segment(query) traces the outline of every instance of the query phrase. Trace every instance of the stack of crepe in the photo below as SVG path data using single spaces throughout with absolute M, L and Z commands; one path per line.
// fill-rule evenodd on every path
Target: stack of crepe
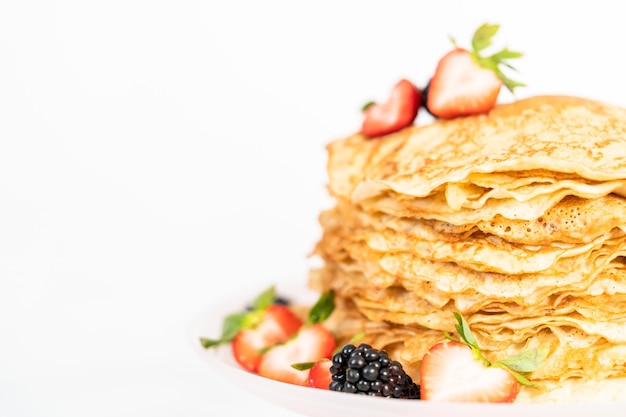
M 626 395 L 626 342 L 626 109 L 576 97 L 540 96 L 498 106 L 487 114 L 409 127 L 397 133 L 370 140 L 358 134 L 328 144 L 328 189 L 336 204 L 320 215 L 322 235 L 313 252 L 322 260 L 321 266 L 311 271 L 309 286 L 319 291 L 335 290 L 338 307 L 332 324 L 339 338 L 347 339 L 362 331 L 366 341 L 397 356 L 418 381 L 420 360 L 429 347 L 444 339 L 444 332 L 454 333 L 454 311 L 464 315 L 486 357 L 496 361 L 533 347 L 549 350 L 544 365 L 529 376 L 539 389 L 524 389 L 517 401 L 557 401 L 568 395 L 557 387 L 568 387 L 569 399 L 599 398 L 597 389 L 580 396 L 585 387 L 607 381 Z

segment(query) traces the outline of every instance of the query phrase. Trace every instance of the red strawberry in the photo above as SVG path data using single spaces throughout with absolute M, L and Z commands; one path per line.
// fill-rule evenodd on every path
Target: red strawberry
M 436 117 L 445 119 L 487 112 L 495 106 L 501 88 L 502 82 L 492 70 L 481 68 L 468 51 L 460 48 L 456 48 L 447 54 L 440 60 L 434 75 L 430 82 L 426 105 L 429 111 Z
M 532 349 L 524 351 L 510 358 L 492 363 L 484 357 L 471 331 L 468 323 L 461 314 L 454 312 L 457 323 L 455 327 L 461 341 L 450 341 L 436 344 L 429 349 L 422 359 L 420 374 L 421 398 L 425 400 L 432 400 L 468 402 L 513 402 L 517 396 L 521 384 L 527 386 L 533 386 L 524 374 L 534 371 L 541 366 L 548 353 L 545 349 Z M 450 335 L 446 333 L 446 338 L 451 339 Z
M 513 402 L 519 391 L 519 384 L 515 377 L 505 369 L 497 367 L 486 367 L 482 360 L 476 358 L 468 346 L 457 342 L 443 342 L 435 345 L 426 353 L 422 361 L 420 374 L 421 398 L 425 400 L 468 402 Z
M 297 385 L 307 386 L 308 382 L 308 372 L 296 369 L 291 365 L 301 363 L 312 362 L 316 362 L 324 358 L 329 359 L 337 345 L 333 335 L 321 323 L 303 326 L 293 339 L 292 338 L 283 344 L 276 345 L 265 353 L 262 358 L 258 368 L 258 374 L 265 377 L 280 381 Z
M 422 102 L 421 92 L 409 81 L 405 79 L 401 79 L 393 88 L 389 97 L 385 103 L 374 103 L 366 107 L 364 111 L 364 119 L 362 123 L 361 132 L 364 135 L 371 138 L 388 134 L 402 129 L 412 124 L 416 117 Z
M 499 31 L 499 26 L 485 24 L 478 28 L 472 39 L 472 51 L 457 47 L 441 58 L 431 79 L 428 88 L 425 106 L 430 113 L 436 117 L 445 119 L 482 113 L 489 111 L 496 105 L 500 89 L 504 84 L 511 93 L 515 88 L 524 84 L 508 79 L 500 69 L 501 64 L 511 68 L 506 60 L 523 56 L 518 52 L 511 51 L 506 48 L 489 56 L 481 56 L 480 52 L 492 45 L 491 38 Z
M 332 381 L 332 376 L 330 370 L 333 361 L 326 359 L 319 361 L 315 362 L 309 371 L 308 380 L 308 386 L 316 388 L 328 390 L 330 385 Z
M 236 334 L 232 341 L 232 350 L 235 360 L 244 368 L 253 372 L 257 372 L 261 357 L 261 350 L 271 345 L 285 341 L 299 330 L 303 323 L 301 319 L 286 306 L 275 304 L 269 306 L 263 313 L 261 320 L 255 327 L 243 329 Z

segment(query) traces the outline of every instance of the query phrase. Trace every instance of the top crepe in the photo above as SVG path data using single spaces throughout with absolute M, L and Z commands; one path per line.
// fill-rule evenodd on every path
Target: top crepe
M 328 146 L 329 156 L 330 192 L 337 197 L 346 197 L 356 201 L 379 196 L 386 191 L 417 197 L 427 197 L 444 184 L 465 184 L 461 189 L 469 188 L 473 192 L 472 174 L 503 172 L 528 172 L 547 169 L 593 182 L 626 179 L 626 109 L 582 98 L 562 96 L 537 96 L 498 106 L 485 115 L 436 122 L 425 126 L 413 126 L 379 140 L 367 139 L 358 134 L 332 143 Z M 568 175 L 562 175 L 563 179 L 571 180 Z M 624 189 L 618 189 L 620 195 Z

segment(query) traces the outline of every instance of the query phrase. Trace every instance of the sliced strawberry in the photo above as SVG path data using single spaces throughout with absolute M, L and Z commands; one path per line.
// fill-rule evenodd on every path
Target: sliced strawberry
M 444 56 L 439 62 L 434 75 L 430 82 L 426 105 L 429 112 L 439 118 L 445 119 L 487 112 L 495 106 L 501 87 L 503 83 L 493 71 L 479 66 L 468 50 L 456 48 Z
M 474 356 L 471 349 L 465 344 L 451 341 L 435 344 L 423 357 L 420 373 L 421 399 L 426 400 L 432 400 L 458 402 L 513 402 L 519 391 L 519 383 L 511 373 L 499 367 L 488 367 L 479 359 Z
M 386 102 L 380 104 L 376 103 L 369 105 L 364 111 L 364 119 L 362 123 L 361 132 L 364 135 L 371 138 L 388 134 L 402 129 L 412 124 L 416 117 L 422 102 L 422 98 L 421 93 L 416 86 L 406 79 L 401 79 L 393 88 L 389 97 Z
M 241 330 L 232 340 L 232 350 L 235 360 L 244 368 L 253 372 L 257 372 L 261 357 L 261 350 L 271 345 L 285 341 L 299 330 L 303 322 L 298 316 L 285 305 L 274 304 L 269 306 L 263 313 L 261 320 L 255 327 Z
M 487 112 L 495 106 L 502 86 L 513 92 L 514 88 L 525 85 L 519 82 L 509 79 L 501 70 L 501 65 L 513 69 L 508 60 L 521 57 L 522 54 L 505 48 L 488 56 L 480 55 L 483 51 L 491 46 L 493 36 L 499 31 L 499 25 L 484 24 L 477 29 L 473 36 L 471 50 L 456 47 L 441 58 L 431 79 L 424 100 L 426 109 L 436 117 L 444 119 L 477 114 Z
M 482 353 L 468 323 L 460 313 L 454 312 L 457 323 L 455 327 L 461 341 L 450 341 L 436 344 L 423 356 L 420 372 L 421 397 L 425 400 L 431 400 L 469 402 L 513 402 L 517 396 L 521 385 L 528 386 L 534 386 L 525 376 L 542 366 L 545 359 L 549 353 L 549 349 L 531 349 L 523 351 L 512 357 L 492 363 Z M 446 332 L 446 339 L 452 340 L 451 336 Z
M 332 360 L 324 359 L 319 361 L 315 362 L 309 371 L 308 380 L 308 386 L 316 388 L 328 390 L 330 385 L 332 381 L 332 376 L 330 370 L 332 364 Z
M 258 374 L 265 377 L 280 381 L 297 385 L 307 386 L 308 382 L 308 372 L 296 369 L 291 365 L 300 363 L 315 362 L 325 358 L 330 358 L 336 346 L 336 342 L 333 336 L 328 329 L 321 324 L 304 325 L 294 338 L 290 339 L 283 344 L 280 344 L 272 348 L 264 354 L 258 368 Z

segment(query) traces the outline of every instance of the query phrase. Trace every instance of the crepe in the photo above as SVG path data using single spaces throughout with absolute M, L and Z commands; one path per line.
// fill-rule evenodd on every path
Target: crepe
M 444 332 L 454 333 L 454 312 L 462 312 L 486 355 L 495 361 L 537 346 L 549 350 L 544 366 L 528 375 L 541 389 L 521 392 L 518 401 L 564 401 L 564 392 L 557 387 L 592 387 L 596 381 L 626 381 L 626 158 L 626 109 L 582 98 L 561 96 L 537 96 L 498 106 L 489 113 L 413 126 L 374 140 L 356 134 L 328 144 L 328 191 L 336 204 L 319 214 L 322 234 L 312 253 L 321 259 L 321 266 L 310 271 L 309 286 L 320 291 L 334 290 L 338 301 L 333 327 L 337 336 L 346 340 L 363 330 L 367 341 L 398 355 L 417 381 L 422 356 L 431 345 L 443 339 Z M 594 399 L 592 393 L 575 400 Z

